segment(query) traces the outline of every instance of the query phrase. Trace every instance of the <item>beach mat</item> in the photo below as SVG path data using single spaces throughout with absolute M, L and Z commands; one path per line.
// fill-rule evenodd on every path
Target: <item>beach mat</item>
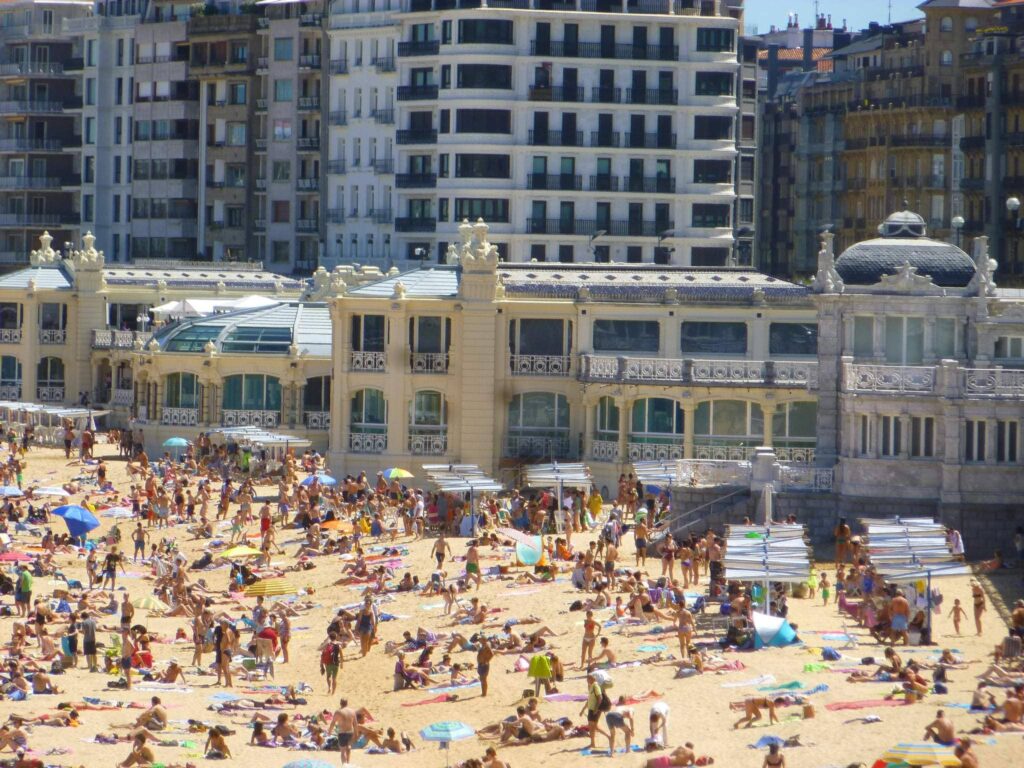
M 878 707 L 887 707 L 908 706 L 909 702 L 899 699 L 881 699 L 877 700 L 867 700 L 843 702 L 835 702 L 826 704 L 826 709 L 830 711 L 857 710 L 877 708 Z

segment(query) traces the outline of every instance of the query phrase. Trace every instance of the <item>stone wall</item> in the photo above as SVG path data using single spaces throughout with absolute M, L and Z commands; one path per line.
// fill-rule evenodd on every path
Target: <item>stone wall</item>
M 1013 542 L 1013 537 L 1018 526 L 1024 526 L 1024 504 L 1015 506 L 1003 505 L 942 505 L 939 510 L 939 519 L 946 525 L 960 530 L 966 546 L 968 557 L 972 559 L 992 558 L 994 550 L 1000 549 L 1006 559 L 1012 560 L 1016 558 Z

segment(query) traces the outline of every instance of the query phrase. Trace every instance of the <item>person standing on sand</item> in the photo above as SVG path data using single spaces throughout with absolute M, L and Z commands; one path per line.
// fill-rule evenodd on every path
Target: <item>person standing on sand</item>
M 348 763 L 351 756 L 351 747 L 356 727 L 356 712 L 349 707 L 347 699 L 343 698 L 339 702 L 339 707 L 334 713 L 326 733 L 329 737 L 337 728 L 340 754 L 342 764 Z
M 890 643 L 894 644 L 897 638 L 902 638 L 903 644 L 907 645 L 909 641 L 908 631 L 910 606 L 902 590 L 898 590 L 890 605 L 891 622 Z
M 590 740 L 590 750 L 596 749 L 596 737 L 599 733 L 607 737 L 609 736 L 600 726 L 600 718 L 602 711 L 602 702 L 606 699 L 606 695 L 595 677 L 591 672 L 587 674 L 588 693 L 587 700 L 580 714 L 586 713 Z
M 436 560 L 438 569 L 440 569 L 444 562 L 446 552 L 450 557 L 452 554 L 451 548 L 446 539 L 443 528 L 433 546 L 433 554 Z
M 593 659 L 595 644 L 602 628 L 600 623 L 594 619 L 594 615 L 593 610 L 587 610 L 585 619 L 583 623 L 583 637 L 582 642 L 580 668 L 585 670 L 589 661 Z
M 971 585 L 973 601 L 975 623 L 978 637 L 982 635 L 982 616 L 986 610 L 986 600 L 984 591 L 976 580 L 971 580 Z
M 488 691 L 488 678 L 490 667 L 490 663 L 494 655 L 493 651 L 489 644 L 489 640 L 485 635 L 481 633 L 479 643 L 479 648 L 477 652 L 477 670 L 481 686 L 481 696 L 486 698 Z
M 466 566 L 467 582 L 472 579 L 475 583 L 478 591 L 482 582 L 478 547 L 477 542 L 474 538 L 467 552 L 466 561 Z

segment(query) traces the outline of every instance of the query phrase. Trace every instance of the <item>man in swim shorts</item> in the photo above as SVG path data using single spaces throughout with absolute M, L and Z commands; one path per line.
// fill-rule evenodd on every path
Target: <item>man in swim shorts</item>
M 343 698 L 339 702 L 339 707 L 334 713 L 328 729 L 328 734 L 332 733 L 337 729 L 337 734 L 341 759 L 342 764 L 350 762 L 351 750 L 356 724 L 356 712 L 349 707 L 347 699 Z

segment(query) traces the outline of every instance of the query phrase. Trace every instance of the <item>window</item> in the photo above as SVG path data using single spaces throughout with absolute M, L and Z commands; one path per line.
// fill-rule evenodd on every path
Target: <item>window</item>
M 996 339 L 994 356 L 998 359 L 1009 359 L 1018 360 L 1024 358 L 1024 336 L 1001 336 Z
M 881 435 L 881 455 L 885 457 L 895 457 L 899 455 L 902 449 L 902 445 L 903 439 L 901 418 L 893 416 L 883 416 L 880 421 Z
M 681 353 L 691 353 L 733 355 L 745 355 L 747 350 L 747 324 L 740 322 L 686 321 L 681 324 Z
M 291 166 L 289 161 L 274 161 L 272 165 L 272 178 L 274 182 L 290 181 L 290 170 Z
M 694 117 L 694 139 L 699 140 L 728 140 L 732 138 L 732 129 L 733 119 L 730 117 L 708 116 L 701 116 L 699 115 Z
M 93 107 L 96 103 L 96 79 L 91 77 L 86 79 L 85 84 L 85 96 L 84 103 Z
M 712 28 L 697 28 L 696 50 L 702 52 L 730 52 L 734 50 L 735 42 L 734 31 L 730 29 Z
M 246 83 L 231 83 L 229 86 L 229 102 L 234 105 L 244 105 L 247 101 Z
M 247 125 L 243 122 L 227 122 L 226 144 L 230 146 L 246 146 L 246 131 Z
M 572 245 L 563 244 L 558 246 L 558 259 L 559 263 L 574 263 L 574 249 Z
M 275 141 L 287 141 L 291 139 L 292 135 L 292 122 L 288 119 L 275 119 L 273 128 L 274 132 L 273 136 Z
M 20 399 L 20 389 L 22 381 L 22 366 L 20 361 L 14 356 L 4 355 L 0 361 L 0 387 L 9 388 L 17 388 L 16 394 Z M 14 394 L 9 391 L 8 394 Z
M 522 318 L 511 320 L 509 327 L 509 351 L 513 355 L 560 357 L 572 354 L 572 323 L 563 320 Z
M 509 45 L 513 44 L 513 21 L 486 19 L 467 19 L 459 21 L 458 26 L 459 42 L 471 44 L 478 43 L 500 44 Z
M 791 452 L 790 460 L 813 461 L 813 455 L 806 453 L 800 455 L 792 452 L 801 449 L 812 450 L 816 442 L 817 406 L 816 402 L 793 402 L 779 405 L 773 415 L 772 429 L 774 444 L 779 448 L 784 448 Z
M 694 160 L 693 173 L 693 181 L 696 183 L 732 183 L 732 162 L 727 160 L 698 160 Z
M 225 167 L 225 180 L 226 186 L 236 188 L 245 186 L 246 180 L 246 166 L 241 164 L 232 164 Z
M 466 219 L 473 221 L 481 217 L 488 222 L 509 223 L 509 207 L 508 200 L 500 199 L 455 198 L 455 219 L 459 221 Z
M 729 255 L 729 249 L 722 247 L 692 247 L 690 253 L 690 260 L 691 266 L 702 267 L 725 266 Z
M 952 32 L 954 27 L 953 18 L 949 16 L 941 17 L 940 24 L 940 31 L 944 33 L 948 33 Z
M 423 316 L 409 319 L 409 327 L 410 350 L 415 353 L 439 354 L 449 352 L 451 337 L 451 320 L 438 316 Z
M 274 240 L 272 244 L 271 258 L 274 263 L 288 263 L 290 260 L 290 241 L 278 241 Z
M 164 389 L 164 406 L 171 408 L 199 408 L 199 387 L 198 378 L 193 373 L 172 373 L 165 378 Z
M 442 393 L 435 391 L 423 391 L 415 393 L 413 400 L 410 404 L 410 423 L 411 431 L 415 434 L 429 434 L 445 430 L 447 422 L 446 413 L 446 404 Z
M 984 462 L 986 458 L 986 429 L 987 425 L 984 420 L 969 420 L 965 420 L 964 460 L 968 462 Z
M 22 304 L 11 302 L 4 302 L 0 304 L 0 329 L 20 329 L 22 326 Z
M 733 74 L 728 72 L 697 72 L 695 82 L 695 93 L 699 96 L 725 96 L 733 94 L 735 78 Z
M 692 226 L 696 227 L 721 228 L 730 226 L 730 209 L 729 205 L 716 204 L 705 204 L 695 203 L 692 207 Z
M 326 412 L 330 410 L 332 377 L 327 376 L 307 378 L 304 389 L 303 406 L 304 412 Z
M 1018 445 L 1019 423 L 1014 420 L 1000 420 L 996 422 L 997 431 L 996 440 L 996 462 L 1001 463 L 1018 463 Z
M 540 392 L 533 392 L 514 396 L 508 406 L 508 427 L 511 432 L 538 430 L 569 431 L 569 407 L 567 398 L 560 394 Z
M 385 336 L 386 320 L 384 315 L 354 315 L 352 319 L 352 347 L 353 351 L 372 352 L 383 352 L 385 348 Z
M 261 374 L 241 374 L 224 377 L 223 388 L 222 406 L 224 410 L 281 411 L 281 388 L 279 378 Z
M 234 228 L 240 228 L 244 226 L 244 208 L 241 206 L 228 206 L 225 208 L 226 220 L 226 226 Z
M 796 323 L 771 323 L 769 335 L 770 355 L 817 355 L 818 330 L 816 325 Z
M 871 419 L 865 415 L 858 416 L 857 441 L 857 453 L 861 456 L 869 456 L 871 453 Z
M 248 43 L 244 42 L 231 42 L 231 62 L 235 64 L 245 64 L 248 60 Z
M 870 357 L 874 355 L 874 317 L 858 316 L 853 319 L 854 322 L 853 355 L 856 357 Z
M 274 223 L 288 223 L 290 220 L 290 201 L 284 200 L 274 200 L 272 203 L 272 214 L 271 221 Z
M 274 38 L 274 61 L 290 61 L 293 57 L 293 39 L 286 37 Z
M 634 401 L 631 414 L 629 442 L 647 442 L 652 441 L 651 435 L 682 435 L 685 429 L 684 414 L 681 406 L 677 401 L 666 398 L 647 398 Z
M 512 89 L 512 79 L 511 66 L 505 65 L 473 64 L 458 64 L 457 69 L 457 88 L 481 88 Z
M 933 348 L 935 353 L 938 358 L 943 359 L 955 358 L 956 354 L 956 320 L 949 318 L 936 318 L 934 325 L 934 331 Z
M 600 319 L 594 321 L 593 332 L 593 347 L 596 352 L 646 352 L 657 353 L 660 348 L 660 324 L 656 321 L 643 321 Z
M 619 431 L 620 417 L 620 412 L 613 397 L 603 396 L 598 402 L 596 414 L 595 437 L 599 440 L 616 440 Z
M 940 65 L 944 67 L 952 67 L 954 59 L 954 53 L 950 50 L 945 50 L 941 52 L 940 61 Z
M 292 100 L 293 89 L 292 91 L 293 81 L 290 79 L 274 79 L 274 102 L 287 102 Z
M 508 155 L 481 154 L 456 154 L 456 177 L 467 178 L 510 178 L 510 159 Z
M 375 389 L 364 389 L 356 391 L 351 399 L 351 417 L 350 428 L 353 433 L 362 434 L 385 434 L 387 423 L 387 408 L 383 391 Z
M 62 387 L 64 384 L 64 366 L 63 362 L 60 358 L 50 357 L 41 358 L 37 366 L 37 384 L 41 387 Z
M 885 357 L 887 363 L 901 365 L 918 365 L 923 361 L 924 343 L 924 329 L 923 318 L 917 317 L 900 317 L 886 316 L 885 321 Z
M 910 456 L 922 458 L 934 456 L 935 422 L 934 417 L 912 417 L 910 421 L 911 437 Z
M 760 444 L 764 436 L 763 412 L 758 404 L 735 400 L 717 400 L 700 402 L 695 410 L 693 431 L 695 435 L 730 438 L 743 444 Z
M 257 327 L 235 326 L 224 338 L 221 346 L 223 352 L 268 353 L 275 353 L 282 354 L 286 353 L 292 341 L 291 329 L 286 327 Z
M 62 330 L 67 328 L 67 305 L 62 303 L 44 303 L 39 306 L 39 324 L 41 329 L 46 330 Z
M 95 117 L 86 117 L 85 122 L 84 143 L 90 145 L 95 144 Z
M 511 134 L 511 112 L 507 110 L 469 109 L 458 109 L 456 113 L 456 133 Z
M 84 157 L 82 178 L 85 183 L 95 183 L 95 156 L 90 155 Z

